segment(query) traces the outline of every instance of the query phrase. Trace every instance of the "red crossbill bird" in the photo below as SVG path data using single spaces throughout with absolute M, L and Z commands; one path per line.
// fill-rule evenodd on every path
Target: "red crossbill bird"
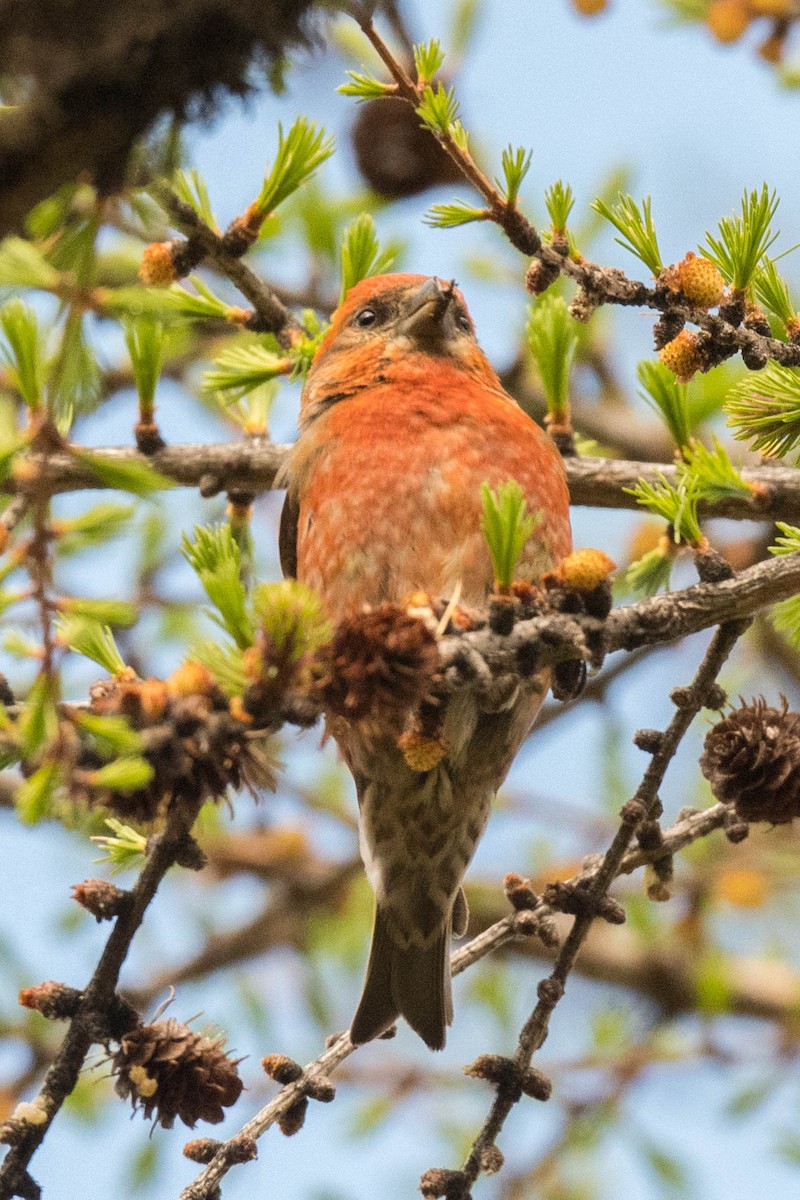
M 439 598 L 459 594 L 465 606 L 484 607 L 493 586 L 492 562 L 481 528 L 481 484 L 517 480 L 538 520 L 517 566 L 517 576 L 534 582 L 571 551 L 567 488 L 561 460 L 551 441 L 506 392 L 479 345 L 463 297 L 454 284 L 408 273 L 366 278 L 347 293 L 316 353 L 302 393 L 299 437 L 291 455 L 280 539 L 283 570 L 318 591 L 333 622 L 420 591 Z M 376 897 L 374 932 L 365 987 L 349 1033 L 354 1043 L 370 1041 L 403 1016 L 431 1048 L 441 1048 L 453 1016 L 448 952 L 451 935 L 466 932 L 466 908 L 460 884 L 486 823 L 492 801 L 536 715 L 548 686 L 549 674 L 543 670 L 524 680 L 496 711 L 483 711 L 474 695 L 452 696 L 441 718 L 446 755 L 429 771 L 412 770 L 397 744 L 397 732 L 337 720 L 333 732 L 357 785 L 361 853 Z

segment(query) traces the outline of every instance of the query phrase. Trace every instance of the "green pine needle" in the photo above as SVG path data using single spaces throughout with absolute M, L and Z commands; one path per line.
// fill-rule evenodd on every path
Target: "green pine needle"
M 474 207 L 458 201 L 448 204 L 434 204 L 423 217 L 424 222 L 432 228 L 451 228 L 477 221 L 484 221 L 490 218 L 489 210 Z
M 782 532 L 776 538 L 776 543 L 769 547 L 770 553 L 777 556 L 782 556 L 800 551 L 800 528 L 793 526 L 781 521 L 776 521 L 776 526 Z
M 60 520 L 54 523 L 54 528 L 58 538 L 58 551 L 60 556 L 73 554 L 99 545 L 118 535 L 134 514 L 134 508 L 130 505 L 122 505 L 111 502 L 104 502 L 75 517 Z
M 417 76 L 417 83 L 421 85 L 430 82 L 441 68 L 445 58 L 445 54 L 436 38 L 428 42 L 414 46 L 413 50 L 414 60 Z
M 502 153 L 502 167 L 505 185 L 498 180 L 494 180 L 500 190 L 504 192 L 506 201 L 509 206 L 514 206 L 517 201 L 520 188 L 529 170 L 533 153 L 521 147 L 514 149 L 510 144 Z
M 680 470 L 695 477 L 699 498 L 712 504 L 731 497 L 751 496 L 751 490 L 730 458 L 725 448 L 716 436 L 712 434 L 713 448 L 710 449 L 695 439 L 683 449 L 684 462 Z
M 253 608 L 259 627 L 266 631 L 278 649 L 287 649 L 292 661 L 298 661 L 304 654 L 313 652 L 330 639 L 332 631 L 323 611 L 319 595 L 297 580 L 287 580 L 282 582 L 262 584 L 254 591 Z
M 645 197 L 639 206 L 630 195 L 619 193 L 616 204 L 612 207 L 600 198 L 594 199 L 591 208 L 608 221 L 619 231 L 622 237 L 614 240 L 620 245 L 641 260 L 656 277 L 661 272 L 663 264 L 656 233 L 651 214 L 651 197 Z
M 458 102 L 455 97 L 455 91 L 453 87 L 446 89 L 440 81 L 435 88 L 429 85 L 424 88 L 420 105 L 415 110 L 425 124 L 436 133 L 444 135 L 452 132 L 452 127 L 458 121 L 459 107 Z
M 276 353 L 259 341 L 254 340 L 235 345 L 227 349 L 214 360 L 214 369 L 204 372 L 203 390 L 208 393 L 222 392 L 229 401 L 238 401 L 260 386 L 282 376 L 290 375 L 296 370 L 299 360 L 295 354 Z
M 729 393 L 724 408 L 735 438 L 742 441 L 749 441 L 754 449 L 775 457 L 783 457 L 800 446 L 800 370 L 771 362 L 764 370 L 744 377 Z
M 325 131 L 306 117 L 298 117 L 286 134 L 279 124 L 279 143 L 274 163 L 262 186 L 254 206 L 261 217 L 265 218 L 287 198 L 301 187 L 333 153 L 334 139 L 325 135 Z
M 567 223 L 574 204 L 574 196 L 571 186 L 558 180 L 545 191 L 545 202 L 552 225 L 553 231 L 558 234 L 563 234 L 566 229 Z
M 249 682 L 244 669 L 243 653 L 238 646 L 222 645 L 211 639 L 193 643 L 189 657 L 207 667 L 218 684 L 228 696 L 242 696 Z
M 686 385 L 678 383 L 673 372 L 660 362 L 645 360 L 638 364 L 637 375 L 641 388 L 639 394 L 663 419 L 678 449 L 682 449 L 688 444 L 690 437 L 690 428 Z
M 0 287 L 18 287 L 52 291 L 56 289 L 60 281 L 60 274 L 47 260 L 42 252 L 30 242 L 24 239 L 12 236 L 5 239 L 0 244 Z
M 785 325 L 796 318 L 797 310 L 792 301 L 787 283 L 779 274 L 774 261 L 768 257 L 763 257 L 754 278 L 754 286 L 759 302 Z
M 191 275 L 188 280 L 196 291 L 191 292 L 177 284 L 172 284 L 166 292 L 161 292 L 164 309 L 173 311 L 182 317 L 189 319 L 209 319 L 226 320 L 230 311 L 230 306 L 218 298 L 199 276 Z
M 677 485 L 673 485 L 659 472 L 655 485 L 642 479 L 632 488 L 623 489 L 635 498 L 640 505 L 668 522 L 672 529 L 675 542 L 679 544 L 683 542 L 696 546 L 702 543 L 703 536 L 698 517 L 697 508 L 700 497 L 699 487 L 695 476 L 684 473 L 680 475 Z
M 752 281 L 758 267 L 767 251 L 779 236 L 779 232 L 773 232 L 771 226 L 779 204 L 775 191 L 770 192 L 765 182 L 760 191 L 754 189 L 743 194 L 741 213 L 720 219 L 718 235 L 706 234 L 706 245 L 699 248 L 700 252 L 715 263 L 726 281 L 736 291 L 744 291 Z
M 71 454 L 107 487 L 128 492 L 141 497 L 151 496 L 156 491 L 172 489 L 174 481 L 154 470 L 149 464 L 139 461 L 128 461 L 72 447 Z
M 104 856 L 94 861 L 98 863 L 108 863 L 113 874 L 140 866 L 144 859 L 147 851 L 147 838 L 116 818 L 108 817 L 104 823 L 116 836 L 95 836 L 89 839 L 104 851 Z
M 213 617 L 230 635 L 241 650 L 253 644 L 254 626 L 248 603 L 247 591 L 242 579 L 242 556 L 240 547 L 234 538 L 229 523 L 212 526 L 196 526 L 194 543 L 184 534 L 182 545 L 182 553 L 197 574 L 216 612 Z
M 661 589 L 669 590 L 673 560 L 670 554 L 657 547 L 632 563 L 618 578 L 615 590 L 622 594 L 632 593 L 647 597 L 654 595 Z
M 771 611 L 771 620 L 776 629 L 786 637 L 789 642 L 796 650 L 800 650 L 800 596 L 795 596 L 775 604 Z M 781 532 L 777 537 L 775 544 L 769 547 L 771 554 L 779 556 L 800 552 L 800 528 L 779 521 L 775 523 Z
M 569 411 L 569 382 L 570 370 L 577 342 L 577 336 L 575 322 L 569 313 L 566 301 L 561 297 L 548 293 L 539 297 L 529 308 L 529 316 L 526 328 L 526 339 L 544 388 L 548 411 L 556 421 L 561 422 L 567 418 Z
M 97 663 L 111 675 L 117 675 L 125 671 L 125 664 L 115 642 L 111 628 L 90 617 L 77 615 L 60 618 L 57 624 L 59 641 L 75 652 Z
M 85 618 L 100 625 L 116 626 L 122 628 L 130 628 L 138 619 L 139 613 L 135 605 L 125 601 L 110 599 L 66 598 L 58 602 L 58 609 L 68 617 Z
M 55 794 L 63 781 L 63 770 L 58 762 L 50 761 L 42 765 L 20 785 L 15 798 L 15 808 L 20 820 L 26 825 L 33 825 L 50 815 Z
M 135 384 L 139 398 L 141 412 L 145 417 L 152 416 L 155 406 L 155 393 L 161 370 L 164 348 L 164 326 L 146 315 L 136 320 L 129 318 L 124 321 L 125 339 L 132 366 Z
M 373 217 L 368 213 L 362 213 L 349 224 L 344 233 L 340 253 L 341 275 L 340 301 L 351 288 L 362 279 L 385 272 L 393 265 L 395 258 L 394 250 L 382 250 L 377 234 Z
M 17 390 L 30 411 L 38 411 L 43 407 L 45 376 L 45 355 L 44 340 L 39 328 L 37 317 L 33 309 L 19 299 L 15 298 L 6 303 L 0 310 L 0 359 L 8 368 L 11 386 Z
M 486 481 L 481 486 L 482 510 L 480 528 L 489 548 L 493 565 L 496 589 L 508 590 L 512 584 L 519 559 L 526 544 L 542 515 L 528 513 L 527 502 L 522 488 L 516 480 L 508 479 L 493 490 Z
M 354 71 L 348 71 L 349 82 L 339 86 L 335 90 L 340 94 L 354 97 L 359 101 L 373 100 L 393 94 L 396 90 L 396 85 L 382 82 L 366 74 Z
M 218 231 L 217 221 L 213 211 L 206 183 L 196 168 L 192 168 L 188 170 L 179 170 L 172 176 L 172 185 L 175 192 L 182 201 L 190 206 L 196 212 L 203 222 L 213 230 Z
M 87 735 L 91 738 L 99 754 L 104 758 L 140 756 L 142 748 L 142 736 L 132 728 L 124 716 L 105 716 L 79 710 L 74 713 L 75 724 Z
M 123 793 L 133 792 L 145 787 L 152 781 L 155 772 L 151 763 L 139 756 L 126 756 L 114 760 L 99 768 L 91 773 L 91 783 L 93 787 Z

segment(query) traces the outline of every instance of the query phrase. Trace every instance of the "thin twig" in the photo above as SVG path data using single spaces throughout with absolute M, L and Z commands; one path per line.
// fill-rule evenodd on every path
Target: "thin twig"
M 630 842 L 638 825 L 653 816 L 658 806 L 658 792 L 667 769 L 692 721 L 705 704 L 719 672 L 736 641 L 747 625 L 735 620 L 719 626 L 690 687 L 682 690 L 680 703 L 650 762 L 635 796 L 622 809 L 620 826 L 602 861 L 582 883 L 581 906 L 571 930 L 558 955 L 551 975 L 539 985 L 537 1003 L 521 1030 L 513 1061 L 521 1073 L 528 1068 L 533 1055 L 542 1045 L 547 1035 L 551 1016 L 561 997 L 576 958 L 612 882 L 623 869 Z M 487 1150 L 495 1144 L 508 1116 L 521 1096 L 515 1088 L 499 1086 L 485 1123 L 475 1139 L 462 1169 L 463 1197 L 481 1173 Z
M 177 226 L 187 235 L 192 246 L 200 252 L 199 258 L 208 257 L 229 278 L 252 305 L 259 319 L 259 330 L 273 333 L 281 344 L 289 347 L 293 336 L 304 334 L 303 326 L 281 300 L 241 258 L 227 249 L 223 237 L 206 224 L 192 206 L 180 199 L 174 191 L 162 183 L 154 192 Z
M 339 1065 L 356 1051 L 347 1033 L 341 1033 L 317 1059 L 307 1065 L 300 1079 L 283 1087 L 235 1136 L 258 1138 L 296 1103 L 305 1093 L 309 1080 L 329 1077 Z M 725 823 L 728 806 L 719 804 L 703 812 L 686 817 L 664 833 L 664 841 L 657 851 L 630 850 L 622 856 L 617 869 L 619 874 L 628 874 L 655 857 L 677 850 L 722 827 Z M 487 955 L 512 942 L 528 942 L 529 938 L 520 933 L 517 913 L 510 913 L 473 938 L 451 956 L 451 972 L 454 977 L 468 969 Z M 223 1147 L 191 1184 L 180 1195 L 180 1200 L 209 1200 L 232 1164 Z M 583 878 L 595 879 L 598 868 L 590 867 L 570 882 L 576 884 Z
M 621 269 L 602 266 L 580 256 L 571 257 L 566 240 L 558 247 L 544 243 L 538 230 L 513 202 L 509 202 L 477 164 L 463 139 L 457 139 L 450 131 L 430 130 L 464 177 L 483 197 L 487 206 L 483 217 L 498 224 L 514 247 L 527 257 L 538 259 L 548 274 L 546 287 L 562 272 L 578 284 L 579 292 L 571 308 L 573 316 L 582 321 L 588 320 L 594 310 L 606 304 L 647 308 L 670 316 L 676 323 L 674 336 L 687 321 L 704 331 L 699 349 L 706 370 L 740 351 L 753 363 L 764 365 L 771 359 L 787 366 L 800 366 L 800 343 L 782 341 L 742 325 L 743 311 L 737 321 L 695 306 L 658 279 L 652 286 L 630 278 Z M 374 27 L 371 6 L 353 3 L 348 10 L 382 60 L 397 87 L 395 94 L 417 109 L 423 101 L 423 85 L 413 80 Z
M 202 488 L 204 495 L 236 486 L 256 495 L 272 488 L 277 474 L 288 458 L 292 448 L 257 436 L 237 442 L 210 444 L 174 444 L 148 457 L 128 446 L 98 447 L 94 452 L 122 464 L 139 463 L 151 466 L 180 486 Z M 589 457 L 573 457 L 564 462 L 573 505 L 642 511 L 640 506 L 626 490 L 642 479 L 654 483 L 660 474 L 671 483 L 676 484 L 676 466 L 672 463 L 631 461 Z M 741 474 L 751 493 L 699 505 L 702 517 L 721 516 L 733 519 L 794 520 L 800 517 L 800 472 L 792 467 L 771 464 L 742 470 Z M 84 490 L 102 489 L 106 486 L 79 459 L 63 452 L 36 457 L 38 473 L 34 482 L 8 477 L 1 485 L 6 493 L 27 495 L 35 489 L 54 494 Z

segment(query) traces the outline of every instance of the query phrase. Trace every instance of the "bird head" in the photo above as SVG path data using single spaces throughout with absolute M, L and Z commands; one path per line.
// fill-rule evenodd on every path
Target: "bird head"
M 317 351 L 307 381 L 303 405 L 315 408 L 328 397 L 348 389 L 360 390 L 397 372 L 413 370 L 415 362 L 423 370 L 428 363 L 433 370 L 448 365 L 481 376 L 486 382 L 497 383 L 495 373 L 477 343 L 473 324 L 463 297 L 453 281 L 413 274 L 389 274 L 364 278 L 349 291 L 333 316 L 331 324 Z

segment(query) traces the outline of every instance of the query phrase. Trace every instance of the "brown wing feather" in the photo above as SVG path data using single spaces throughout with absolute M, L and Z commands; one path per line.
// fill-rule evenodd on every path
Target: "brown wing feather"
M 279 533 L 279 551 L 281 567 L 286 578 L 296 578 L 298 565 L 297 544 L 297 537 L 299 513 L 299 502 L 296 496 L 291 491 L 287 491 L 281 514 Z

